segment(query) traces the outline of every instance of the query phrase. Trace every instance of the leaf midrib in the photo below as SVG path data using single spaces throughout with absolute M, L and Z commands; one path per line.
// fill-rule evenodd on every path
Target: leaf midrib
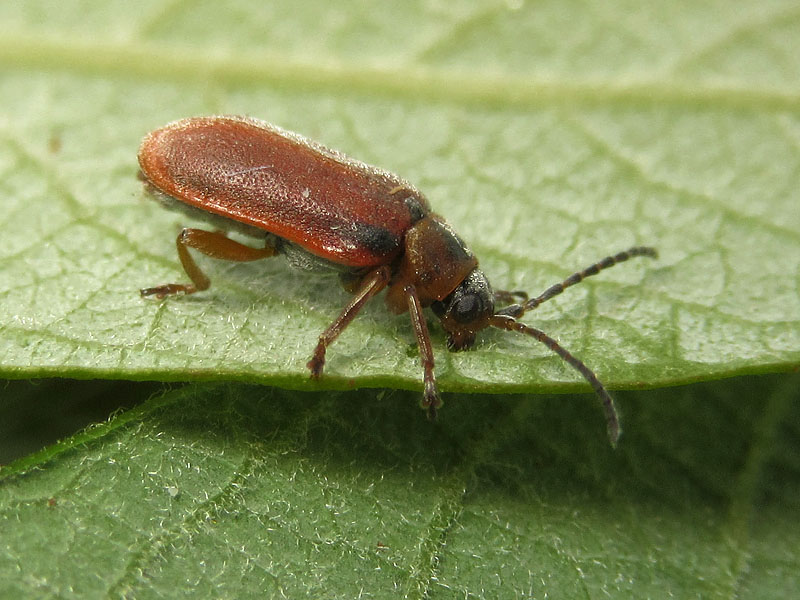
M 144 77 L 180 81 L 212 78 L 222 83 L 262 85 L 268 82 L 300 87 L 329 88 L 409 99 L 510 107 L 550 104 L 557 100 L 559 104 L 588 105 L 630 103 L 686 104 L 779 110 L 797 110 L 800 105 L 800 91 L 759 85 L 753 88 L 735 82 L 719 83 L 665 78 L 662 73 L 653 78 L 634 77 L 565 79 L 495 72 L 458 70 L 450 66 L 445 70 L 417 65 L 403 67 L 347 64 L 336 61 L 322 62 L 317 56 L 313 62 L 272 52 L 250 53 L 239 52 L 216 56 L 199 52 L 194 47 L 185 49 L 147 41 L 137 41 L 136 45 L 86 41 L 80 37 L 36 35 L 32 36 L 4 32 L 0 39 L 0 64 L 6 68 L 55 70 Z

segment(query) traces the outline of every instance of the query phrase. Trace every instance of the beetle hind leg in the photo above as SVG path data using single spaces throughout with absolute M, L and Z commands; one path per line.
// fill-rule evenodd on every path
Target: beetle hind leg
M 198 251 L 205 255 L 218 259 L 239 262 L 247 262 L 275 256 L 278 252 L 274 247 L 254 248 L 237 242 L 227 237 L 224 233 L 207 231 L 199 229 L 186 228 L 181 231 L 176 240 L 177 251 L 184 270 L 191 280 L 192 284 L 165 284 L 150 288 L 140 289 L 141 296 L 149 296 L 153 295 L 160 299 L 167 296 L 181 293 L 190 294 L 207 289 L 210 285 L 210 280 L 197 265 L 189 252 L 190 248 Z

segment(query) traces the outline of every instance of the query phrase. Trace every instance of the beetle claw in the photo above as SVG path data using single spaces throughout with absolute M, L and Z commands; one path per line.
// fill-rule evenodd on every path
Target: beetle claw
M 325 359 L 324 358 L 324 347 L 321 354 L 318 347 L 313 356 L 308 362 L 306 366 L 311 371 L 310 375 L 312 379 L 319 379 L 321 376 L 323 371 Z
M 443 404 L 437 388 L 435 382 L 427 381 L 426 380 L 424 394 L 421 403 L 422 408 L 427 411 L 428 419 L 432 421 L 436 421 L 438 410 Z
M 438 411 L 434 404 L 432 404 L 428 406 L 427 411 L 427 415 L 429 420 L 432 421 L 436 421 L 438 416 Z

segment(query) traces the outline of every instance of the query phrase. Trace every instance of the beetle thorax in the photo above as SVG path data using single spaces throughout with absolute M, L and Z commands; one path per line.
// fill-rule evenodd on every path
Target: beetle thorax
M 433 213 L 416 222 L 405 234 L 405 248 L 387 293 L 386 301 L 391 311 L 399 314 L 407 310 L 404 288 L 409 284 L 414 286 L 423 306 L 428 306 L 436 301 L 440 301 L 450 295 L 453 291 L 478 264 L 477 259 L 457 235 L 441 218 Z

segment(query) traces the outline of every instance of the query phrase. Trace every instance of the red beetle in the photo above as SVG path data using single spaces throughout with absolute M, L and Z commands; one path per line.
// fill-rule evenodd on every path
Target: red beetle
M 434 357 L 423 308 L 431 307 L 447 333 L 449 349 L 459 351 L 474 346 L 476 333 L 488 326 L 525 333 L 545 344 L 582 374 L 603 401 L 610 440 L 615 444 L 620 432 L 617 413 L 612 398 L 592 371 L 545 333 L 518 321 L 520 316 L 590 275 L 635 256 L 657 256 L 653 247 L 636 247 L 604 259 L 553 286 L 534 299 L 521 292 L 493 292 L 474 255 L 443 218 L 431 212 L 427 199 L 412 185 L 396 175 L 352 159 L 297 134 L 254 119 L 238 117 L 202 117 L 179 120 L 149 134 L 143 141 L 138 156 L 143 178 L 168 206 L 186 209 L 225 230 L 234 227 L 264 242 L 264 247 L 255 248 L 230 240 L 224 233 L 185 228 L 177 237 L 177 251 L 191 284 L 167 284 L 141 290 L 141 295 L 161 297 L 180 293 L 189 294 L 209 288 L 210 282 L 189 254 L 190 248 L 212 257 L 232 261 L 251 261 L 284 253 L 295 267 L 338 271 L 344 287 L 355 295 L 320 338 L 308 366 L 314 379 L 322 374 L 326 350 L 369 300 L 387 286 L 386 303 L 393 313 L 409 312 L 419 346 L 424 372 L 423 406 L 433 418 L 441 405 L 434 374 Z M 512 302 L 515 298 L 521 301 L 495 311 L 495 301 Z

